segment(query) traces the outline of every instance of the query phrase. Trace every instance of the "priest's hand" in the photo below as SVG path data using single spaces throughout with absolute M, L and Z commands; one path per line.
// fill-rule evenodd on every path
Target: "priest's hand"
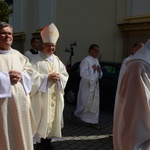
M 9 73 L 11 84 L 13 84 L 13 85 L 18 83 L 16 82 L 20 82 L 22 78 L 21 72 L 16 71 L 14 70 L 10 70 Z
M 54 72 L 53 72 L 49 74 L 48 77 L 48 81 L 56 82 L 56 81 L 60 80 L 60 75 L 58 73 Z
M 92 67 L 95 74 L 96 69 L 97 71 L 97 66 L 94 64 Z
M 97 72 L 101 72 L 101 67 L 99 66 L 97 66 Z

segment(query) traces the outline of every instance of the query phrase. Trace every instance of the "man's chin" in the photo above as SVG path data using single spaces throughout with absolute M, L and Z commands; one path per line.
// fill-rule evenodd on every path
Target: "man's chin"
M 50 54 L 46 54 L 49 56 L 50 56 L 54 53 L 48 53 Z
M 5 45 L 10 46 L 12 45 L 12 42 L 5 42 Z

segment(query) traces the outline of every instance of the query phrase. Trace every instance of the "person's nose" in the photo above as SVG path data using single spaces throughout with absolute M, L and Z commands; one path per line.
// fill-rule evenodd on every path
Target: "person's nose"
M 11 37 L 12 35 L 8 33 L 7 34 L 6 32 L 5 37 Z

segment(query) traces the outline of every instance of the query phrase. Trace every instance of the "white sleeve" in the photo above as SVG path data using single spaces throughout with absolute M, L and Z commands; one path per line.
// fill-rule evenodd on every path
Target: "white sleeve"
M 46 76 L 40 87 L 38 91 L 42 92 L 46 92 L 48 80 L 48 76 Z M 58 82 L 57 80 L 58 87 L 61 91 L 62 90 L 65 88 L 66 84 L 66 80 L 65 79 L 64 80 L 62 76 Z
M 5 72 L 0 72 L 0 98 L 6 98 L 11 97 L 11 86 L 9 74 Z
M 103 74 L 102 69 L 100 72 L 99 78 L 102 78 Z
M 31 77 L 25 72 L 21 72 L 22 76 L 22 81 L 21 82 L 24 88 L 24 89 L 27 96 L 31 91 L 31 86 L 32 88 L 31 81 Z
M 45 78 L 38 91 L 42 92 L 46 92 L 48 80 L 48 74 Z
M 60 79 L 61 80 L 57 81 L 58 87 L 60 90 L 64 90 L 68 79 L 68 77 L 64 76 L 61 74 L 60 75 Z
M 85 58 L 80 64 L 80 76 L 89 80 L 93 80 L 93 78 L 94 72 L 92 68 L 89 68 L 88 63 L 88 62 Z

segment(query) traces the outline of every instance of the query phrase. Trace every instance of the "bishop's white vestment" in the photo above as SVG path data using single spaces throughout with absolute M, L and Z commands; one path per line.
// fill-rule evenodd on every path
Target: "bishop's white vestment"
M 36 71 L 33 76 L 33 82 L 32 86 L 31 99 L 33 111 L 34 114 L 37 127 L 37 132 L 40 137 L 40 138 L 53 137 L 61 137 L 61 130 L 63 126 L 63 119 L 64 99 L 64 91 L 68 78 L 68 74 L 64 65 L 57 56 L 53 54 L 51 57 L 47 57 L 42 51 L 41 53 L 36 55 L 32 60 L 31 63 L 34 70 Z M 50 73 L 54 71 L 59 74 L 60 74 L 60 81 L 55 82 L 55 83 L 51 81 L 47 81 L 47 77 Z

